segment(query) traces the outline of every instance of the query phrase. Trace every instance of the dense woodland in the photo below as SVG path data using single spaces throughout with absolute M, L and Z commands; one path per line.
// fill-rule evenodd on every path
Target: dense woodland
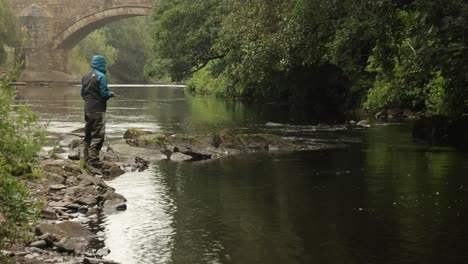
M 102 54 L 108 61 L 108 66 L 109 76 L 112 82 L 125 83 L 147 83 L 149 79 L 144 72 L 144 67 L 151 56 L 151 35 L 147 33 L 150 31 L 150 18 L 139 17 L 123 20 L 97 30 L 93 32 L 80 42 L 73 50 L 73 64 L 74 69 L 77 74 L 85 74 L 89 69 L 89 60 L 95 54 Z
M 214 0 L 163 0 L 154 15 L 154 51 L 152 63 L 146 67 L 148 74 L 157 77 L 169 76 L 175 81 L 186 81 L 197 93 L 207 93 L 235 98 L 239 97 L 267 101 L 285 101 L 293 104 L 301 98 L 310 98 L 313 105 L 315 97 L 325 96 L 329 101 L 354 107 L 364 107 L 372 111 L 390 107 L 401 107 L 436 114 L 458 116 L 468 112 L 468 2 L 461 0 L 380 0 L 376 1 L 360 0 L 327 1 L 315 0 L 271 0 L 267 1 L 247 0 L 218 1 Z M 341 88 L 336 91 L 320 91 L 320 85 L 314 85 L 314 80 L 308 76 L 321 76 L 320 66 L 334 65 L 343 70 L 351 84 L 349 90 Z M 345 95 L 346 100 L 336 98 Z
M 147 82 L 149 78 L 186 82 L 195 93 L 304 106 L 324 106 L 321 110 L 341 110 L 363 107 L 373 112 L 387 108 L 400 107 L 433 114 L 459 116 L 468 113 L 468 2 L 461 0 L 381 0 L 377 1 L 357 0 L 329 1 L 307 0 L 266 1 L 242 0 L 221 1 L 209 0 L 162 0 L 154 13 L 153 20 L 142 18 L 121 21 L 96 31 L 83 40 L 74 50 L 74 68 L 79 75 L 86 71 L 91 54 L 100 53 L 108 58 L 111 80 L 115 82 Z M 0 62 L 5 61 L 4 45 L 12 45 L 14 41 L 13 22 L 2 0 L 0 4 Z

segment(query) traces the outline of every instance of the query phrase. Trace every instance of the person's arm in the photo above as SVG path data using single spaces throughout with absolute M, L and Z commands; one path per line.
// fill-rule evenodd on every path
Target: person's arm
M 99 82 L 100 94 L 103 98 L 107 100 L 108 99 L 115 96 L 115 94 L 111 91 L 108 88 L 108 83 L 107 78 L 104 74 L 99 76 Z

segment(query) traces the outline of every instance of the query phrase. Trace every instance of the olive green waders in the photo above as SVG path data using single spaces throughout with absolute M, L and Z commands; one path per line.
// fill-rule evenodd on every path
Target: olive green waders
M 99 161 L 99 154 L 104 142 L 105 137 L 106 121 L 106 117 L 105 112 L 96 112 L 94 113 L 85 113 L 85 127 L 84 150 L 84 158 L 86 162 Z

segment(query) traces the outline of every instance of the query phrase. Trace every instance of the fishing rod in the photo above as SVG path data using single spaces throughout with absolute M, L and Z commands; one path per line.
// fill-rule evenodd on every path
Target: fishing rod
M 170 103 L 166 101 L 150 99 L 144 99 L 131 97 L 118 95 L 117 94 L 116 98 L 120 98 L 129 100 L 138 101 L 143 101 L 159 103 L 171 105 L 175 105 L 172 103 Z
M 160 103 L 172 106 L 177 108 L 182 109 L 182 106 L 169 102 L 160 100 L 150 99 L 145 99 L 137 98 L 126 96 L 117 95 L 116 98 L 120 98 L 130 100 L 144 102 L 149 102 Z M 218 117 L 224 118 L 224 116 L 217 114 L 204 111 L 206 112 L 204 113 Z M 198 109 L 192 105 L 192 108 L 196 110 Z M 201 111 L 203 110 L 199 109 L 197 110 Z

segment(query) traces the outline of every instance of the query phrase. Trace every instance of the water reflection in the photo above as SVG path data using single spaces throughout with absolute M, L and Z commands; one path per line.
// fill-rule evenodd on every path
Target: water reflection
M 173 216 L 174 205 L 171 199 L 166 195 L 167 191 L 164 184 L 161 184 L 161 179 L 156 172 L 154 175 L 151 170 L 141 173 L 128 173 L 112 182 L 112 186 L 117 189 L 128 199 L 128 209 L 125 213 L 108 215 L 105 220 L 106 231 L 106 246 L 111 249 L 111 253 L 108 258 L 116 260 L 122 263 L 131 264 L 142 264 L 167 263 L 171 256 L 171 252 L 174 229 L 171 225 Z
M 248 155 L 201 163 L 183 163 L 161 162 L 156 165 L 154 176 L 165 191 L 157 200 L 172 201 L 169 212 L 172 230 L 166 239 L 171 238 L 169 258 L 153 258 L 154 263 L 433 263 L 466 263 L 468 259 L 465 249 L 468 232 L 466 225 L 468 208 L 465 203 L 468 169 L 465 155 L 448 148 L 433 148 L 423 144 L 412 142 L 409 126 L 376 127 L 363 133 L 364 141 L 344 148 L 271 155 Z M 140 234 L 134 237 L 137 242 L 153 237 L 148 226 L 137 221 L 145 221 L 144 216 L 135 221 L 128 221 L 119 227 L 123 229 L 138 226 Z M 134 187 L 123 184 L 116 188 L 125 191 Z M 135 263 L 152 263 L 142 257 L 138 257 Z M 148 252 L 159 252 L 157 247 L 148 247 Z M 122 214 L 123 218 L 133 215 L 130 211 Z
M 242 131 L 275 133 L 305 145 L 312 150 L 294 153 L 245 155 L 207 162 L 193 163 L 160 162 L 154 166 L 153 171 L 126 174 L 109 183 L 129 199 L 127 212 L 107 216 L 106 225 L 107 235 L 106 244 L 113 251 L 109 258 L 125 263 L 341 263 L 468 263 L 467 245 L 468 195 L 468 156 L 450 148 L 432 147 L 422 142 L 415 142 L 411 135 L 411 124 L 387 126 L 374 126 L 370 129 L 358 129 L 340 125 L 285 125 L 292 122 L 288 112 L 276 107 L 230 103 L 211 98 L 194 97 L 172 88 L 115 88 L 122 98 L 109 103 L 109 119 L 111 134 L 119 138 L 127 127 L 142 128 L 165 132 L 192 132 L 201 133 L 227 127 Z M 40 87 L 20 90 L 19 98 L 34 106 L 45 119 L 51 119 L 54 129 L 66 129 L 81 123 L 81 102 L 77 88 L 56 90 Z

